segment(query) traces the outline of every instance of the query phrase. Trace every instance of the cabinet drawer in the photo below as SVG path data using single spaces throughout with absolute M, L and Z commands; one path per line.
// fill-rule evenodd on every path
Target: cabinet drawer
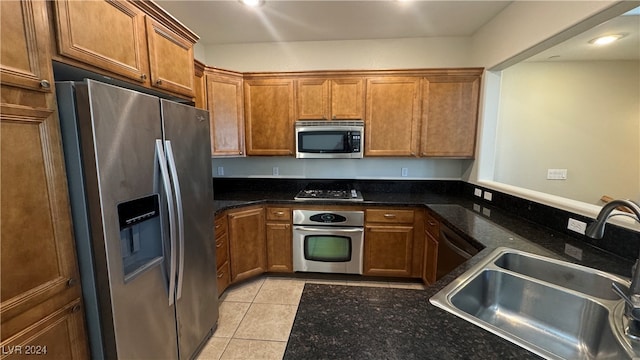
M 366 222 L 389 223 L 408 223 L 412 224 L 414 221 L 414 210 L 403 210 L 381 209 L 367 209 L 366 212 Z
M 220 296 L 229 285 L 230 283 L 230 267 L 228 262 L 225 262 L 224 264 L 217 269 L 217 280 L 218 296 Z
M 425 213 L 425 228 L 428 233 L 432 235 L 435 239 L 439 239 L 439 230 L 440 224 L 438 220 L 436 220 L 428 211 L 426 212 Z
M 214 222 L 214 234 L 215 238 L 217 238 L 223 234 L 227 234 L 227 221 L 226 216 L 221 216 L 216 218 Z
M 291 209 L 287 208 L 273 207 L 268 207 L 267 210 L 267 220 L 286 221 L 291 221 L 292 216 L 291 215 Z
M 216 250 L 216 265 L 218 269 L 223 263 L 228 262 L 228 239 L 225 233 L 225 235 L 217 237 L 215 242 Z

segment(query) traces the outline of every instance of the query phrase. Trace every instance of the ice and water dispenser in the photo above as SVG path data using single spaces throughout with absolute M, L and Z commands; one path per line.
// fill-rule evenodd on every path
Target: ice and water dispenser
M 157 194 L 144 197 L 117 204 L 117 208 L 120 230 L 120 238 L 121 252 L 123 260 L 124 274 L 124 282 L 129 281 L 146 270 L 162 262 L 163 256 L 163 247 L 161 221 L 159 210 L 159 198 Z

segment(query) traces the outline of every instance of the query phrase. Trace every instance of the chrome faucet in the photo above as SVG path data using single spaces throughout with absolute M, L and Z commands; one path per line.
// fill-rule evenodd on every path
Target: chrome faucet
M 640 260 L 640 255 L 634 265 L 632 271 L 632 280 L 629 288 L 623 285 L 616 283 L 612 284 L 613 291 L 625 301 L 625 316 L 628 323 L 628 327 L 626 331 L 627 336 L 635 340 L 640 340 L 640 266 L 637 265 Z M 640 205 L 630 200 L 614 200 L 605 204 L 597 216 L 596 221 L 587 226 L 585 233 L 588 237 L 595 239 L 602 239 L 606 222 L 611 216 L 620 215 L 624 215 L 632 218 L 635 213 L 635 220 L 640 222 Z M 619 206 L 627 208 L 634 214 L 619 213 L 611 214 L 613 210 Z

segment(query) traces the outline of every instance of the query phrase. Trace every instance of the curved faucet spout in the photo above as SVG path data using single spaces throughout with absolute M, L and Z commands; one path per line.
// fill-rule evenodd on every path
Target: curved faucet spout
M 620 215 L 618 214 L 611 214 L 614 209 L 620 206 L 626 207 L 634 213 L 636 217 L 636 221 L 640 222 L 640 205 L 630 200 L 614 200 L 603 206 L 603 207 L 597 216 L 596 221 L 587 226 L 585 233 L 588 237 L 601 240 L 604 235 L 604 228 L 607 221 L 611 216 Z

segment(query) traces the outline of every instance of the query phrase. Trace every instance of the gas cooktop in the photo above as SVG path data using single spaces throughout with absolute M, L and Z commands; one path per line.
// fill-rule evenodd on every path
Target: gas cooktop
M 294 198 L 296 200 L 327 200 L 350 201 L 364 201 L 361 193 L 350 185 L 338 184 L 320 184 L 312 183 L 298 193 Z

